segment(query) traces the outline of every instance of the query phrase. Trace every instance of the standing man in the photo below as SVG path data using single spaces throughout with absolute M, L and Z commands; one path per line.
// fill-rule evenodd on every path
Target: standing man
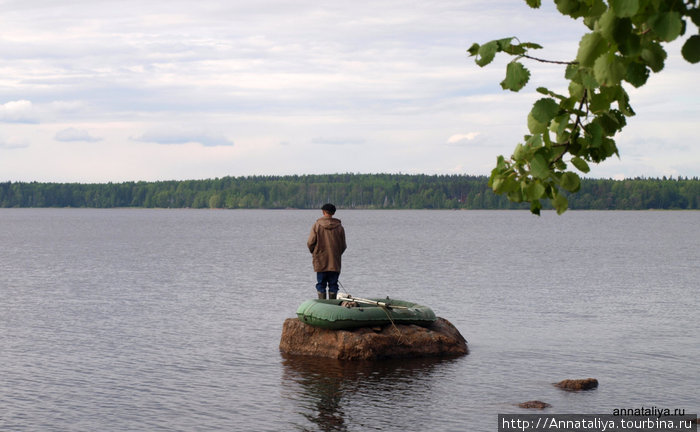
M 311 253 L 314 270 L 317 274 L 317 281 L 316 288 L 319 299 L 326 299 L 326 286 L 328 286 L 328 299 L 336 299 L 338 290 L 338 280 L 341 269 L 341 256 L 346 249 L 346 243 L 345 232 L 340 220 L 333 217 L 336 211 L 334 204 L 326 203 L 322 207 L 323 216 L 316 221 L 312 227 L 307 243 L 308 248 Z

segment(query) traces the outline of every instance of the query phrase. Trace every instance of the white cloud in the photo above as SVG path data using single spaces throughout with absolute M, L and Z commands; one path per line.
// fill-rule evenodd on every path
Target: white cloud
M 29 142 L 25 139 L 17 137 L 12 137 L 6 138 L 0 137 L 0 149 L 6 149 L 10 150 L 15 149 L 25 148 L 29 147 Z
M 352 145 L 363 144 L 366 140 L 362 138 L 352 137 L 317 137 L 312 139 L 312 143 L 316 144 L 333 145 Z
M 66 142 L 80 141 L 87 142 L 95 142 L 103 140 L 97 137 L 92 136 L 88 131 L 74 128 L 70 128 L 64 129 L 56 133 L 55 138 L 57 141 Z
M 527 114 L 539 96 L 534 90 L 540 85 L 565 93 L 564 68 L 528 61 L 532 80 L 521 93 L 504 92 L 499 85 L 509 58 L 499 55 L 491 65 L 480 69 L 465 52 L 470 44 L 513 35 L 545 46 L 536 56 L 565 61 L 575 56 L 579 38 L 588 30 L 579 22 L 560 15 L 551 1 L 534 11 L 523 1 L 487 0 L 420 2 L 407 5 L 397 0 L 341 2 L 296 1 L 244 2 L 166 0 L 109 2 L 83 1 L 9 0 L 3 4 L 3 36 L 0 54 L 6 61 L 0 70 L 0 122 L 6 135 L 16 137 L 4 147 L 32 144 L 29 152 L 12 152 L 13 161 L 0 161 L 2 175 L 30 181 L 50 175 L 77 181 L 107 181 L 115 179 L 194 178 L 228 175 L 304 173 L 327 168 L 318 146 L 337 160 L 332 171 L 445 173 L 461 169 L 470 174 L 488 174 L 498 154 L 509 154 L 527 132 Z M 633 177 L 677 168 L 681 175 L 700 175 L 700 148 L 694 145 L 700 95 L 695 79 L 698 67 L 677 60 L 680 44 L 671 44 L 666 69 L 650 79 L 648 86 L 630 91 L 631 103 L 639 115 L 631 119 L 619 139 L 623 161 L 610 166 Z M 78 170 L 70 164 L 83 159 L 84 145 L 55 146 L 55 141 L 90 142 L 100 137 L 103 143 L 91 150 L 110 157 L 90 159 L 92 171 Z M 65 152 L 65 164 L 49 167 L 42 165 L 47 151 Z M 132 161 L 151 151 L 153 159 L 140 172 Z M 637 136 L 675 146 L 634 145 Z M 635 153 L 659 155 L 645 163 L 634 157 Z M 168 144 L 172 146 L 145 146 L 139 142 Z
M 464 134 L 455 134 L 450 136 L 447 141 L 447 144 L 451 144 L 455 145 L 460 144 L 464 144 L 468 142 L 473 141 L 476 137 L 480 135 L 480 132 L 472 132 Z
M 37 123 L 38 121 L 35 111 L 31 102 L 27 100 L 18 100 L 16 101 L 11 101 L 4 104 L 0 105 L 0 122 L 13 123 Z
M 234 142 L 221 135 L 216 135 L 205 133 L 201 133 L 189 131 L 149 131 L 133 139 L 137 141 L 148 142 L 167 145 L 177 145 L 191 143 L 197 143 L 206 147 L 229 146 L 233 146 Z

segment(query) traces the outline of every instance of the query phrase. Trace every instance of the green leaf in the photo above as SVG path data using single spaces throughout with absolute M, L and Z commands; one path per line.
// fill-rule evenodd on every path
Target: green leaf
M 631 30 L 623 38 L 616 36 L 616 41 L 618 45 L 618 49 L 620 53 L 626 56 L 638 56 L 641 52 L 641 38 Z
M 507 64 L 506 73 L 506 78 L 500 83 L 502 88 L 505 90 L 510 90 L 516 92 L 523 88 L 528 83 L 530 76 L 530 71 L 518 62 L 511 62 Z
M 538 87 L 536 90 L 537 92 L 542 94 L 551 96 L 561 100 L 565 100 L 569 99 L 565 96 L 556 93 L 544 87 Z
M 603 37 L 609 41 L 616 43 L 620 52 L 625 55 L 638 55 L 641 49 L 639 36 L 633 31 L 632 21 L 628 18 L 620 18 L 616 17 L 612 10 L 608 9 L 601 17 L 598 22 L 596 29 L 600 32 Z
M 526 0 L 526 3 L 532 8 L 539 8 L 541 5 L 541 0 Z
M 549 164 L 544 155 L 538 152 L 534 156 L 530 164 L 530 168 L 531 172 L 534 177 L 542 179 L 546 179 L 550 175 Z
M 490 182 L 491 184 L 492 189 L 495 193 L 499 194 L 503 192 L 502 187 L 503 187 L 504 179 L 503 177 L 496 177 Z
M 497 44 L 497 52 L 502 51 L 514 55 L 520 55 L 525 53 L 525 49 L 522 48 L 520 44 L 513 45 L 512 41 L 517 39 L 513 37 L 509 37 L 507 38 L 503 38 L 495 41 Z
M 609 112 L 605 112 L 600 115 L 597 119 L 603 130 L 604 134 L 608 136 L 612 136 L 620 130 L 625 124 L 623 116 L 622 119 L 622 123 L 617 117 L 613 115 Z
M 618 19 L 615 15 L 612 9 L 608 9 L 598 20 L 596 30 L 599 31 L 602 36 L 609 40 L 614 40 L 613 36 Z
M 516 180 L 516 176 L 515 172 L 511 172 L 505 179 L 504 184 L 503 191 L 509 193 L 515 191 L 520 191 L 519 184 Z
M 613 140 L 609 138 L 604 138 L 602 147 L 604 151 L 605 157 L 607 157 L 611 156 L 615 153 L 619 158 L 619 155 L 617 147 L 614 140 Z
M 583 159 L 579 157 L 574 157 L 571 159 L 571 163 L 580 171 L 584 173 L 588 173 L 590 170 L 590 168 L 587 162 Z
M 657 72 L 661 71 L 664 67 L 664 62 L 667 55 L 666 51 L 662 48 L 660 44 L 656 43 L 650 43 L 645 46 L 642 50 L 641 55 L 642 58 L 651 69 L 652 71 Z
M 542 123 L 537 121 L 533 116 L 531 112 L 528 116 L 527 121 L 529 131 L 533 134 L 540 134 L 546 131 L 547 129 L 547 124 Z
M 509 191 L 507 194 L 507 198 L 512 202 L 518 203 L 523 202 L 524 198 L 522 190 L 518 189 L 517 190 Z
M 649 26 L 657 33 L 661 40 L 666 41 L 671 41 L 677 38 L 681 33 L 683 27 L 683 23 L 680 14 L 677 12 L 674 11 L 670 12 L 666 12 L 657 14 L 651 17 L 648 22 Z
M 492 41 L 480 46 L 478 50 L 477 58 L 475 61 L 478 65 L 482 67 L 492 62 L 494 58 L 498 48 L 498 41 Z
M 632 17 L 638 12 L 640 4 L 639 5 L 639 0 L 610 0 L 609 2 L 612 9 L 617 17 Z
M 700 27 L 700 9 L 695 8 L 687 12 L 687 16 L 689 16 L 694 24 L 699 27 Z
M 607 51 L 607 43 L 604 37 L 598 32 L 592 32 L 594 33 L 589 33 L 583 36 L 580 42 L 576 59 L 580 64 L 582 66 L 588 67 L 592 66 L 596 59 L 605 52 Z
M 534 119 L 540 123 L 548 125 L 551 120 L 556 116 L 559 111 L 559 106 L 555 100 L 551 98 L 542 98 L 534 103 L 531 113 Z
M 478 54 L 480 46 L 478 43 L 473 43 L 469 49 L 467 51 L 470 55 L 471 56 L 475 56 Z
M 550 130 L 556 134 L 556 138 L 557 142 L 563 142 L 567 140 L 567 136 L 565 135 L 566 129 L 569 124 L 569 114 L 565 113 L 554 118 L 550 124 Z
M 517 144 L 512 156 L 513 157 L 511 158 L 517 162 L 521 162 L 526 156 L 527 151 L 526 150 L 525 145 L 524 147 L 521 143 Z
M 615 121 L 617 129 L 617 130 L 621 130 L 622 128 L 626 126 L 626 118 L 625 114 L 624 114 L 618 110 L 612 109 L 605 115 Z
M 565 73 L 565 77 L 567 80 L 571 80 L 573 82 L 580 82 L 580 69 L 578 64 L 570 64 L 566 66 Z
M 536 134 L 527 138 L 526 144 L 530 149 L 534 149 L 533 151 L 543 146 L 542 141 L 542 135 L 540 134 Z
M 609 92 L 600 91 L 590 94 L 590 103 L 589 107 L 590 111 L 594 113 L 598 113 L 609 110 L 612 100 L 611 96 Z
M 576 18 L 581 16 L 579 12 L 582 3 L 578 0 L 555 0 L 557 8 L 562 14 L 571 16 Z
M 612 53 L 608 53 L 597 58 L 594 64 L 594 75 L 599 84 L 603 86 L 613 86 L 619 84 L 625 74 L 626 68 L 619 58 Z
M 577 192 L 580 188 L 580 178 L 576 173 L 572 172 L 563 172 L 560 183 L 562 187 L 568 191 L 573 193 Z
M 545 188 L 543 184 L 538 180 L 534 180 L 526 186 L 525 191 L 527 197 L 530 201 L 539 199 L 544 197 L 545 193 Z
M 536 43 L 528 42 L 523 42 L 525 43 L 521 43 L 520 46 L 527 49 L 541 49 L 544 47 Z
M 648 78 L 650 73 L 649 69 L 646 65 L 637 62 L 633 62 L 627 65 L 627 72 L 625 76 L 625 80 L 631 83 L 635 87 L 639 87 L 643 86 L 646 82 Z
M 618 107 L 622 115 L 630 117 L 635 115 L 634 111 L 629 103 L 629 97 L 622 87 L 619 87 L 619 93 L 617 98 Z M 624 118 L 623 121 L 624 123 Z
M 584 21 L 590 18 L 596 20 L 606 11 L 608 10 L 607 4 L 602 0 L 585 0 L 587 10 L 585 10 L 585 16 Z M 585 24 L 590 28 L 592 28 L 589 24 Z
M 554 167 L 558 170 L 561 171 L 565 171 L 567 168 L 567 164 L 563 161 L 560 159 L 554 163 Z M 562 148 L 560 152 L 560 153 L 564 153 L 564 149 Z
M 581 72 L 582 80 L 582 85 L 591 92 L 594 89 L 599 87 L 599 83 L 596 80 L 591 70 L 587 68 L 587 70 Z
M 556 210 L 557 214 L 560 215 L 564 213 L 568 208 L 568 201 L 566 197 L 562 194 L 561 193 L 557 193 L 554 198 L 553 201 L 553 205 Z
M 534 200 L 530 202 L 530 212 L 534 214 L 540 216 L 541 204 L 539 200 Z
M 497 157 L 497 164 L 496 168 L 499 172 L 503 172 L 506 168 L 505 158 L 501 155 Z
M 508 174 L 504 173 L 494 176 L 492 183 L 492 188 L 494 192 L 498 194 L 512 192 L 518 188 L 518 184 L 515 180 L 515 172 L 511 172 Z
M 547 131 L 542 134 L 543 140 L 545 144 L 546 147 L 551 147 L 552 145 L 552 143 L 551 138 L 549 134 L 549 131 Z
M 569 93 L 572 99 L 576 100 L 577 101 L 582 99 L 585 90 L 583 86 L 579 83 L 572 81 L 571 81 L 569 85 Z
M 682 48 L 681 52 L 684 58 L 689 62 L 694 64 L 700 62 L 700 35 L 693 35 L 685 42 Z
M 603 130 L 597 119 L 592 122 L 586 127 L 586 131 L 589 135 L 590 139 L 590 147 L 596 148 L 602 146 Z

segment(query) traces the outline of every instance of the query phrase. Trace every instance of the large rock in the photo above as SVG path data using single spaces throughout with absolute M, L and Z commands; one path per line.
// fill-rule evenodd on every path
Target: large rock
M 429 327 L 398 324 L 372 328 L 360 328 L 348 330 L 332 330 L 315 327 L 304 323 L 295 318 L 285 319 L 279 348 L 283 353 L 297 355 L 307 355 L 348 360 L 365 360 L 397 358 L 441 356 L 458 356 L 468 354 L 467 342 L 460 333 L 449 321 L 438 317 L 436 322 Z

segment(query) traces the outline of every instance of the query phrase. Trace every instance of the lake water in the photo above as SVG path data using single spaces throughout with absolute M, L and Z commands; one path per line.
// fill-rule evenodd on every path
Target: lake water
M 351 294 L 365 297 L 389 295 L 431 306 L 437 315 L 452 321 L 469 342 L 470 354 L 461 358 L 370 362 L 345 362 L 313 358 L 286 358 L 277 350 L 283 323 L 304 299 L 315 297 L 315 277 L 304 241 L 319 211 L 237 211 L 112 209 L 2 209 L 0 219 L 0 430 L 201 431 L 369 431 L 496 431 L 498 413 L 524 413 L 516 404 L 537 398 L 553 405 L 545 413 L 610 413 L 617 408 L 678 408 L 694 414 L 700 410 L 700 361 L 698 288 L 700 275 L 700 212 L 568 212 L 561 217 L 546 211 L 541 218 L 517 211 L 337 211 L 349 238 L 340 282 Z M 551 386 L 562 379 L 596 377 L 601 384 L 596 390 L 574 393 Z

